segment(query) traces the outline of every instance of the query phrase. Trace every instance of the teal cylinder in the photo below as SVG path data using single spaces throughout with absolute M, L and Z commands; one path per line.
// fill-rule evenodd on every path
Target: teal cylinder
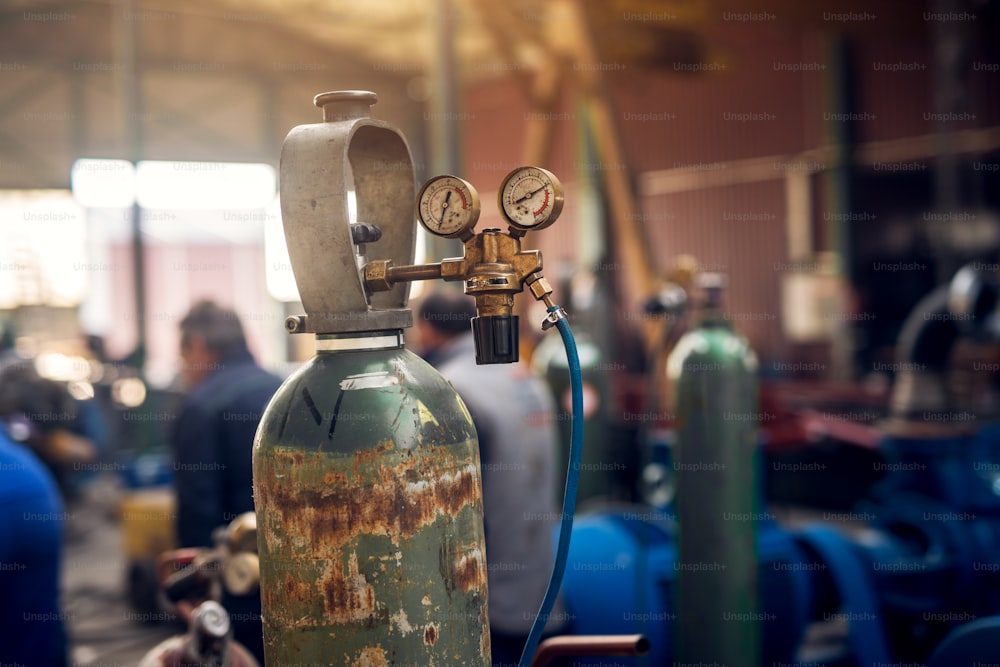
M 610 365 L 605 362 L 600 349 L 587 332 L 576 330 L 574 334 L 578 350 L 583 386 L 583 454 L 580 467 L 577 502 L 583 506 L 588 500 L 608 501 L 622 496 L 617 478 L 624 476 L 625 464 L 619 463 L 617 453 L 612 449 L 613 441 L 607 413 L 610 390 L 608 378 Z M 559 436 L 562 443 L 570 443 L 572 420 L 571 389 L 568 356 L 559 333 L 554 328 L 544 335 L 532 354 L 532 369 L 544 378 L 556 401 Z M 569 447 L 560 447 L 557 465 L 557 501 L 561 502 L 569 456 Z
M 676 564 L 677 620 L 675 627 L 676 664 L 715 664 L 755 666 L 760 664 L 761 631 L 755 549 L 755 467 L 758 423 L 757 360 L 746 339 L 735 332 L 719 311 L 711 309 L 696 328 L 682 336 L 667 360 L 667 374 L 677 431 L 673 465 L 676 473 L 675 505 L 678 524 L 678 552 Z
M 267 664 L 384 665 L 490 665 L 485 551 L 478 442 L 468 411 L 450 384 L 433 368 L 401 345 L 401 331 L 317 336 L 318 354 L 285 381 L 266 409 L 256 435 L 253 451 L 254 492 L 258 523 L 262 610 Z M 379 349 L 379 341 L 396 341 Z

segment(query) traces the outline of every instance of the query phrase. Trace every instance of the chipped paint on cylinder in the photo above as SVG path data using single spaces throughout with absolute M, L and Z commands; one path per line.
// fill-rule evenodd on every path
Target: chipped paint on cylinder
M 490 665 L 485 554 L 478 445 L 469 413 L 449 383 L 420 358 L 401 348 L 377 351 L 320 353 L 288 379 L 269 404 L 257 433 L 253 460 L 261 571 L 261 588 L 266 657 L 269 664 L 394 665 Z

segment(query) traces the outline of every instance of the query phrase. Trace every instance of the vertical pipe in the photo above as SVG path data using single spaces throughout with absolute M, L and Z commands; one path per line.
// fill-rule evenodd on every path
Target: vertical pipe
M 119 14 L 115 19 L 122 63 L 121 86 L 126 133 L 125 146 L 127 159 L 136 164 L 141 158 L 143 150 L 142 141 L 142 97 L 138 43 L 136 33 L 137 0 L 122 0 Z M 133 355 L 133 363 L 140 373 L 144 370 L 147 353 L 145 286 L 145 271 L 141 224 L 142 210 L 134 200 L 131 209 L 131 252 L 133 264 L 134 298 L 136 330 L 136 346 Z
M 597 393 L 598 408 L 586 416 L 584 459 L 588 464 L 581 475 L 579 499 L 599 498 L 606 501 L 629 499 L 632 484 L 625 484 L 616 463 L 632 468 L 630 454 L 618 447 L 610 419 L 612 392 L 611 368 L 625 356 L 619 343 L 622 334 L 618 329 L 622 318 L 608 316 L 621 301 L 616 293 L 614 251 L 607 229 L 609 205 L 601 174 L 601 164 L 590 113 L 593 102 L 585 98 L 579 105 L 578 177 L 579 189 L 577 200 L 579 204 L 576 257 L 584 274 L 590 274 L 594 277 L 588 293 L 576 294 L 587 298 L 574 300 L 570 311 L 579 324 L 581 345 L 597 352 L 597 358 L 584 365 L 584 382 Z
M 826 104 L 825 127 L 827 142 L 832 148 L 831 163 L 825 173 L 826 206 L 830 223 L 826 230 L 827 246 L 835 258 L 833 272 L 843 283 L 849 285 L 855 274 L 851 215 L 855 204 L 853 155 L 856 142 L 856 121 L 852 119 L 856 109 L 853 93 L 853 65 L 849 43 L 843 36 L 835 35 L 829 38 L 826 47 L 827 73 L 825 91 Z M 853 373 L 853 349 L 851 324 L 841 317 L 832 321 L 841 331 L 834 331 L 831 344 L 832 379 L 849 380 Z
M 260 101 L 261 115 L 259 129 L 261 133 L 261 143 L 263 154 L 276 157 L 268 160 L 277 170 L 279 166 L 277 158 L 280 154 L 281 146 L 281 134 L 277 129 L 276 122 L 278 114 L 278 106 L 276 102 L 280 97 L 276 90 L 280 84 L 280 80 L 276 80 L 266 77 L 260 77 L 255 80 Z M 274 339 L 268 343 L 275 349 L 283 349 L 282 362 L 300 361 L 296 351 L 296 337 L 287 335 L 284 331 L 273 330 Z M 302 306 L 285 302 L 277 306 L 275 312 L 281 316 L 279 321 L 283 321 L 289 317 L 302 312 Z M 272 210 L 265 209 L 267 217 L 271 215 Z M 272 212 L 277 212 L 277 206 Z
M 811 260 L 815 254 L 815 250 L 812 232 L 812 197 L 811 184 L 812 172 L 804 170 L 789 170 L 785 172 L 786 227 L 787 232 L 788 256 L 790 262 L 803 262 Z
M 84 157 L 87 150 L 86 132 L 88 121 L 86 90 L 86 86 L 83 80 L 84 74 L 81 73 L 69 76 L 70 93 L 71 99 L 76 101 L 75 113 L 72 114 L 70 119 L 71 149 L 73 153 L 74 159 Z
M 431 70 L 431 89 L 429 129 L 430 141 L 430 161 L 433 174 L 458 174 L 461 169 L 459 134 L 459 88 L 454 45 L 454 24 L 457 19 L 453 0 L 437 0 L 437 11 L 430 14 L 433 23 L 431 27 L 434 38 L 434 58 Z M 426 261 L 434 261 L 447 257 L 462 255 L 462 244 L 456 239 L 448 239 L 425 235 L 427 250 Z
M 939 119 L 936 134 L 937 148 L 933 171 L 934 208 L 940 213 L 947 214 L 930 222 L 930 246 L 935 255 L 937 284 L 942 284 L 950 279 L 961 265 L 951 248 L 950 238 L 958 231 L 953 226 L 965 224 L 963 216 L 955 216 L 961 204 L 959 159 L 954 138 L 956 119 L 967 103 L 967 93 L 964 82 L 967 48 L 972 36 L 963 21 L 934 21 L 931 33 L 933 54 L 932 75 L 935 111 Z M 936 12 L 957 14 L 965 10 L 967 3 L 962 0 L 937 0 L 931 4 Z M 954 216 L 958 221 L 950 220 Z
M 577 176 L 579 180 L 579 186 L 577 194 L 577 231 L 576 254 L 580 266 L 596 267 L 600 261 L 611 259 L 608 253 L 605 213 L 607 209 L 606 197 L 601 186 L 600 178 L 594 175 L 599 171 L 600 157 L 594 136 L 594 129 L 590 110 L 592 103 L 585 98 L 578 106 L 578 165 Z

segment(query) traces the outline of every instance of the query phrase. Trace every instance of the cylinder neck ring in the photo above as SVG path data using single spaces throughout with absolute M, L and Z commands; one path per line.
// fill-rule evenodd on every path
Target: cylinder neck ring
M 317 352 L 334 352 L 393 349 L 403 348 L 403 333 L 401 329 L 387 330 L 332 334 L 317 334 L 315 341 L 315 348 Z

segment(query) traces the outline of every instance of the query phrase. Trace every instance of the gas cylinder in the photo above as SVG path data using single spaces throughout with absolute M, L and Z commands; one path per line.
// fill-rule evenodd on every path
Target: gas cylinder
M 614 374 L 625 370 L 626 365 L 617 360 L 623 355 L 615 354 L 613 362 L 606 352 L 619 350 L 607 313 L 613 306 L 605 273 L 569 268 L 560 279 L 559 291 L 571 303 L 568 314 L 572 317 L 583 382 L 584 443 L 577 500 L 584 508 L 589 500 L 596 505 L 631 500 L 635 486 L 636 457 L 620 421 L 616 422 L 609 417 L 616 411 L 612 407 Z M 544 378 L 557 402 L 560 441 L 570 441 L 572 419 L 569 363 L 564 345 L 557 331 L 549 331 L 539 341 L 531 357 L 532 368 Z M 556 487 L 561 499 L 564 472 L 568 463 L 569 451 L 562 449 L 557 466 L 560 475 Z
M 675 505 L 678 524 L 677 587 L 677 621 L 675 627 L 675 664 L 718 664 L 754 666 L 760 664 L 760 622 L 755 551 L 755 456 L 758 413 L 756 380 L 757 360 L 747 341 L 735 331 L 721 309 L 722 276 L 705 275 L 700 280 L 704 295 L 704 309 L 697 327 L 683 335 L 667 359 L 667 375 L 677 427 L 674 462 L 677 480 Z
M 285 236 L 305 315 L 288 319 L 288 331 L 316 333 L 316 355 L 286 380 L 265 410 L 252 448 L 266 664 L 389 665 L 490 665 L 486 573 L 478 444 L 470 415 L 449 382 L 403 346 L 402 330 L 412 324 L 406 283 L 372 295 L 359 273 L 369 247 L 400 264 L 412 263 L 415 234 L 413 211 L 415 188 L 412 161 L 404 137 L 393 127 L 369 116 L 374 93 L 351 91 L 319 94 L 314 102 L 323 109 L 324 123 L 293 128 L 282 149 L 280 192 Z M 349 218 L 348 201 L 351 190 L 356 201 L 357 221 Z
M 605 404 L 608 393 L 607 364 L 603 362 L 600 349 L 594 342 L 586 330 L 580 332 L 579 327 L 574 333 L 578 347 L 583 383 L 584 411 L 584 458 L 581 466 L 578 502 L 585 502 L 590 499 L 605 501 L 617 498 L 614 472 L 618 469 L 608 427 Z M 558 423 L 561 442 L 569 440 L 571 420 L 569 362 L 558 332 L 552 330 L 543 336 L 532 356 L 532 368 L 543 377 L 558 402 Z M 561 449 L 556 468 L 560 475 L 565 475 L 569 452 Z M 561 477 L 556 488 L 561 498 L 562 486 Z

